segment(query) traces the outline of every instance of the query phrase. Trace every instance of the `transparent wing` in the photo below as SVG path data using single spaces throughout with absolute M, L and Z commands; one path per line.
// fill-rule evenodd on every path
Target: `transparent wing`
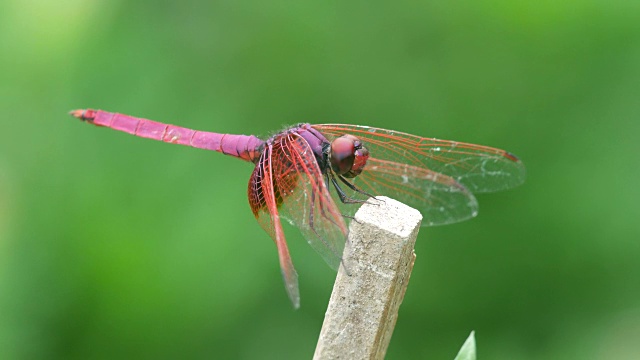
M 522 183 L 525 177 L 525 169 L 523 164 L 517 157 L 503 150 L 490 147 L 459 142 L 422 137 L 395 131 L 356 125 L 346 125 L 328 124 L 312 126 L 321 132 L 330 140 L 345 134 L 351 134 L 361 139 L 365 144 L 374 158 L 420 167 L 449 176 L 466 187 L 473 193 L 498 191 L 514 187 Z
M 506 151 L 489 147 L 458 142 L 420 137 L 400 132 L 354 125 L 312 125 L 330 140 L 345 134 L 351 134 L 361 139 L 370 152 L 370 158 L 363 172 L 355 179 L 354 183 L 373 195 L 385 195 L 395 198 L 420 210 L 426 216 L 423 225 L 439 225 L 457 222 L 475 216 L 477 212 L 477 203 L 472 193 L 497 191 L 514 187 L 522 183 L 525 176 L 524 166 L 518 158 Z M 351 193 L 355 198 L 360 195 Z
M 423 226 L 443 225 L 468 219 L 477 215 L 478 205 L 474 195 L 463 186 L 448 176 L 419 167 L 372 158 L 368 162 L 368 167 L 371 171 L 366 171 L 356 178 L 355 182 L 358 187 L 371 194 L 390 196 L 419 210 L 424 215 Z

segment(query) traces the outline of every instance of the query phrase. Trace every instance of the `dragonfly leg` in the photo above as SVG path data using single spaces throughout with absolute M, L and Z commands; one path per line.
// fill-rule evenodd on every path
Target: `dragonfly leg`
M 353 190 L 361 194 L 363 194 L 375 199 L 375 196 L 361 189 L 352 183 L 350 182 L 341 175 L 338 175 L 338 178 L 348 187 Z
M 367 195 L 368 196 L 373 199 L 384 202 L 384 200 L 380 199 L 373 195 L 357 187 L 357 186 L 350 182 L 341 175 L 338 175 L 339 179 L 351 189 L 361 194 Z M 370 202 L 370 204 L 374 205 L 378 205 L 374 202 Z M 361 201 L 364 202 L 368 202 L 366 201 Z
M 328 171 L 328 177 L 330 177 L 331 182 L 335 188 L 342 203 L 348 204 L 365 203 L 366 200 L 357 199 L 347 196 L 343 189 L 341 187 L 336 180 L 332 172 Z M 355 188 L 355 186 L 347 181 L 348 186 L 353 190 L 357 191 L 360 189 Z M 347 180 L 342 180 L 345 181 Z
M 349 198 L 339 186 L 337 186 L 335 179 L 331 178 L 333 179 L 333 186 L 335 186 L 339 197 L 340 197 L 340 201 L 344 204 L 353 204 L 364 203 L 364 201 L 359 201 L 356 199 Z M 350 215 L 346 215 L 341 213 L 339 214 L 350 220 L 357 222 L 356 218 Z M 329 182 L 329 172 L 326 172 L 324 175 L 327 185 Z M 345 199 L 354 200 L 352 201 L 348 201 Z

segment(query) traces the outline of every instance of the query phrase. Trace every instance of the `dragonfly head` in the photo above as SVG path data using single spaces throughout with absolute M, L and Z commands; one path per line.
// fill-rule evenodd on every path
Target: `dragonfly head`
M 332 170 L 338 174 L 350 178 L 356 177 L 361 173 L 365 166 L 369 156 L 369 152 L 359 139 L 352 135 L 344 135 L 333 140 L 330 147 L 329 157 Z

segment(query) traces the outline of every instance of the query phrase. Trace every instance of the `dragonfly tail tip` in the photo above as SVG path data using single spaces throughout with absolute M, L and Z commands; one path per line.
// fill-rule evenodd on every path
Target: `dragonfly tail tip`
M 84 121 L 85 120 L 92 120 L 94 116 L 94 111 L 90 109 L 77 109 L 69 112 L 69 115 Z
M 77 109 L 69 112 L 69 116 L 70 115 L 74 117 L 81 119 L 83 114 L 85 110 L 83 109 Z

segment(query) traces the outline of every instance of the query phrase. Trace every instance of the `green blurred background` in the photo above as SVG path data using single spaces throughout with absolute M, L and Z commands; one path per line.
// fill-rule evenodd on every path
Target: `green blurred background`
M 0 4 L 0 119 L 3 136 L 0 145 L 0 359 L 232 358 L 245 359 L 303 359 L 312 357 L 335 275 L 292 228 L 285 228 L 300 278 L 302 308 L 293 312 L 282 285 L 275 246 L 253 218 L 245 196 L 251 165 L 219 154 L 150 141 L 84 124 L 67 116 L 69 109 L 95 107 L 211 131 L 267 135 L 287 124 L 342 122 L 390 128 L 421 135 L 477 143 L 508 149 L 522 158 L 529 174 L 525 185 L 511 191 L 479 196 L 481 214 L 474 220 L 451 226 L 422 229 L 416 247 L 418 258 L 388 353 L 388 359 L 452 359 L 470 331 L 476 329 L 480 359 L 640 359 L 640 161 L 640 2 L 619 0 L 553 1 L 414 1 L 380 2 L 194 1 L 4 0 Z

